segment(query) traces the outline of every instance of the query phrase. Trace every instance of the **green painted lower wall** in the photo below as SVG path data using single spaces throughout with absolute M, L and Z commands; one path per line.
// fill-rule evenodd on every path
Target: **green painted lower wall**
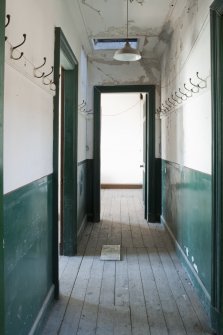
M 85 160 L 79 163 L 78 164 L 78 187 L 77 204 L 78 202 L 77 209 L 77 232 L 78 236 L 80 235 L 83 229 L 83 225 L 87 216 L 87 166 L 88 162 L 89 161 Z
M 5 239 L 5 318 L 6 330 L 5 334 L 10 335 L 27 335 L 33 324 L 52 285 L 52 176 L 46 176 L 46 177 L 27 185 L 4 196 L 4 217 Z
M 94 210 L 93 205 L 94 207 L 94 203 L 93 194 L 94 196 L 93 187 L 93 176 L 94 160 L 92 159 L 88 159 L 87 162 L 87 198 L 86 196 L 87 202 L 87 209 L 88 221 L 93 221 L 93 216 Z
M 184 167 L 177 164 L 162 160 L 162 216 L 183 252 L 188 262 L 190 268 L 194 270 L 195 277 L 192 273 L 192 279 L 202 299 L 204 304 L 208 304 L 204 297 L 206 294 L 202 290 L 211 295 L 211 207 L 212 181 L 210 175 Z M 203 284 L 205 289 L 201 288 Z M 206 306 L 207 310 L 210 307 Z

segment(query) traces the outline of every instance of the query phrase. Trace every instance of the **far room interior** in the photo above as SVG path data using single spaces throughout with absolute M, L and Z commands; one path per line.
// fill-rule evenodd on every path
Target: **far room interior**
M 128 188 L 133 189 L 138 188 L 142 188 L 143 184 L 143 171 L 144 167 L 143 146 L 143 121 L 145 121 L 146 101 L 146 94 L 138 93 L 103 93 L 101 99 L 101 189 L 108 188 L 114 189 L 117 188 Z

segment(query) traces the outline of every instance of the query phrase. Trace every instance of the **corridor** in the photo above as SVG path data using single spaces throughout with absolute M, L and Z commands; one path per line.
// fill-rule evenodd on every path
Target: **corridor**
M 142 190 L 102 190 L 101 222 L 96 224 L 88 224 L 82 237 L 76 257 L 60 257 L 60 300 L 55 302 L 41 335 L 77 335 L 131 335 L 154 335 L 211 334 L 207 324 L 207 319 L 188 277 L 180 264 L 170 239 L 162 225 L 158 224 L 148 224 L 143 218 Z M 101 246 L 105 244 L 121 244 L 122 254 L 121 261 L 100 261 Z

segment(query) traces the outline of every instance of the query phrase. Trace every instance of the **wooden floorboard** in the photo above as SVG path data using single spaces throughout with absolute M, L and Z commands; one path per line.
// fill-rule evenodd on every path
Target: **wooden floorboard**
M 211 334 L 208 324 L 208 320 L 190 281 L 185 271 L 180 264 L 170 239 L 162 225 L 158 224 L 149 224 L 143 219 L 144 211 L 142 199 L 142 190 L 119 190 L 102 190 L 101 211 L 101 222 L 87 225 L 78 247 L 78 254 L 74 257 L 60 257 L 60 299 L 54 303 L 41 335 L 163 335 L 186 335 Z M 100 261 L 101 248 L 104 244 L 121 244 L 121 261 Z

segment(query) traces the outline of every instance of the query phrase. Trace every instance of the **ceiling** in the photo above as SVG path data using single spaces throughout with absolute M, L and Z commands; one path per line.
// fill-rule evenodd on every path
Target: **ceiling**
M 93 50 L 92 38 L 126 38 L 127 7 L 127 0 L 67 0 L 76 19 L 79 16 L 78 20 L 79 30 L 82 37 L 82 42 L 88 55 L 96 57 L 101 52 Z M 129 37 L 140 37 L 140 44 L 139 48 L 144 58 L 149 58 L 154 57 L 154 52 L 157 53 L 157 46 L 162 38 L 163 32 L 168 33 L 170 22 L 185 2 L 182 0 L 129 0 Z M 102 53 L 113 54 L 110 50 Z

